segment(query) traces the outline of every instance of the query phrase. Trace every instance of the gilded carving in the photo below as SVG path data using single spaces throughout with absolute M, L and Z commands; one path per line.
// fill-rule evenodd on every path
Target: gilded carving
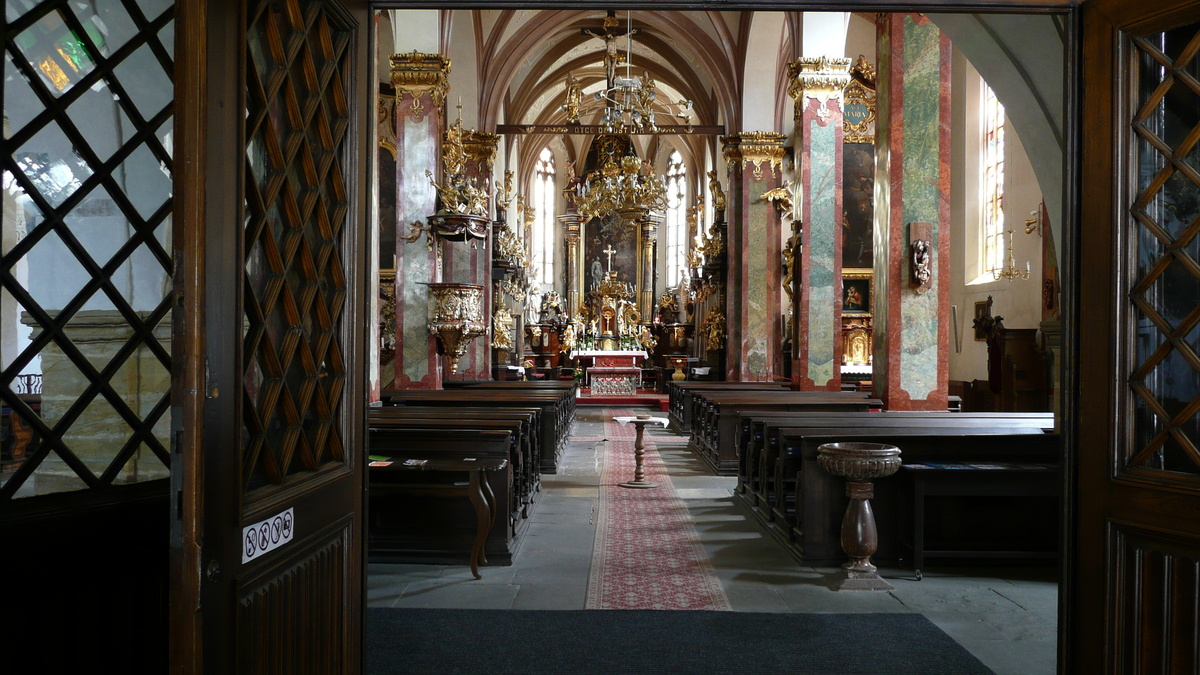
M 720 308 L 715 306 L 710 308 L 700 327 L 700 333 L 705 337 L 707 345 L 707 349 L 711 351 L 723 348 L 726 335 L 726 319 Z
M 428 94 L 436 109 L 440 111 L 449 87 L 448 77 L 451 66 L 450 60 L 438 54 L 427 54 L 414 51 L 409 53 L 391 55 L 391 83 L 395 87 L 396 105 L 401 104 L 405 95 L 412 98 L 408 111 L 419 120 L 426 115 L 425 107 L 420 100 L 422 96 Z
M 815 98 L 823 105 L 831 98 L 839 98 L 851 79 L 850 71 L 852 60 L 847 58 L 820 56 L 822 57 L 803 57 L 788 65 L 788 76 L 789 80 L 788 93 L 795 103 L 798 117 L 804 107 L 806 98 Z
M 486 219 L 488 215 L 488 203 L 489 197 L 487 189 L 479 187 L 477 179 L 466 175 L 465 168 L 467 153 L 464 146 L 464 131 L 461 124 L 461 119 L 457 119 L 443 134 L 442 153 L 444 183 L 434 181 L 432 173 L 426 170 L 426 176 L 439 195 L 438 215 L 453 214 L 475 216 Z
M 512 315 L 507 308 L 502 305 L 498 305 L 492 317 L 492 341 L 491 345 L 494 349 L 506 351 L 510 351 L 514 349 L 513 337 L 514 319 Z
M 753 131 L 738 134 L 740 141 L 736 146 L 727 145 L 725 149 L 726 159 L 731 162 L 730 166 L 736 163 L 741 169 L 753 164 L 753 176 L 756 181 L 761 181 L 763 177 L 763 164 L 767 163 L 771 169 L 772 177 L 781 166 L 785 151 L 784 143 L 786 139 L 785 135 L 777 132 Z M 735 150 L 736 157 L 731 158 L 730 149 Z
M 483 287 L 478 285 L 451 283 L 429 283 L 428 330 L 440 340 L 448 358 L 451 373 L 456 373 L 460 359 L 466 353 L 469 343 L 476 338 L 485 334 L 487 330 L 483 315 Z
M 462 136 L 462 145 L 466 159 L 474 162 L 477 167 L 492 167 L 496 158 L 499 136 L 495 134 L 476 130 L 467 130 Z
M 378 117 L 377 122 L 380 147 L 388 151 L 395 161 L 397 158 L 397 141 L 395 131 L 394 111 L 396 103 L 394 97 L 385 96 L 381 94 L 378 99 Z
M 726 209 L 726 196 L 718 180 L 716 170 L 712 170 L 708 172 L 709 182 L 709 189 L 713 204 L 714 211 L 718 214 L 719 219 Z
M 844 103 L 843 108 L 844 114 L 843 121 L 844 143 L 874 143 L 877 111 L 877 97 L 875 87 L 875 68 L 869 64 L 864 56 L 860 55 L 850 72 L 853 79 L 846 88 L 843 95 Z

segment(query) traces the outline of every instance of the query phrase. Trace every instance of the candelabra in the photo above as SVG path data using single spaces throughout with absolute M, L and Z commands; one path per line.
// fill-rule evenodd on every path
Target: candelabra
M 1030 264 L 1027 260 L 1025 272 L 1020 271 L 1015 262 L 1012 239 L 1013 233 L 1011 229 L 1007 231 L 1009 236 L 1006 265 L 1002 268 L 992 270 L 993 275 L 995 280 L 1013 280 L 1018 279 L 1027 280 L 1031 273 Z

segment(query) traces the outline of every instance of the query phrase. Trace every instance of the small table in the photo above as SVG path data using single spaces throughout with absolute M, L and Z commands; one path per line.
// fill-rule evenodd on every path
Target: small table
M 631 422 L 636 425 L 635 456 L 636 466 L 634 480 L 620 483 L 620 487 L 639 489 L 658 488 L 658 483 L 645 480 L 644 461 L 644 427 L 648 424 L 656 424 L 665 428 L 670 423 L 666 418 L 618 416 L 613 419 L 623 426 Z
M 477 519 L 476 534 L 470 557 L 470 567 L 475 578 L 480 580 L 479 562 L 487 563 L 484 547 L 499 510 L 492 490 L 486 479 L 486 472 L 502 470 L 507 466 L 508 459 L 499 457 L 459 458 L 419 458 L 388 457 L 371 459 L 368 467 L 374 471 L 411 471 L 466 472 L 470 480 L 466 483 L 424 483 L 388 484 L 387 489 L 411 494 L 465 495 L 475 508 Z
M 1036 463 L 988 462 L 923 462 L 902 465 L 902 469 L 911 479 L 912 508 L 912 535 L 913 567 L 918 580 L 922 579 L 922 569 L 925 557 L 972 558 L 1056 558 L 1058 552 L 993 550 L 946 550 L 926 551 L 924 547 L 925 531 L 925 498 L 931 496 L 999 496 L 1010 497 L 1043 496 L 1060 497 L 1062 492 L 1061 475 L 1058 465 Z

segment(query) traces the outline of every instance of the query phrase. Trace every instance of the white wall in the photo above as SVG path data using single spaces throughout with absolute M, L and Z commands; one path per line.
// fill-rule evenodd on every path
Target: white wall
M 987 380 L 987 343 L 974 341 L 972 326 L 975 302 L 985 301 L 990 294 L 994 301 L 992 313 L 1003 317 L 1006 328 L 1037 328 L 1041 320 L 1042 242 L 1040 233 L 1026 234 L 1024 222 L 1041 203 L 1042 193 L 1029 158 L 1016 130 L 1007 124 L 1006 132 L 1004 212 L 1006 229 L 1013 230 L 1014 260 L 1022 271 L 1027 260 L 1032 269 L 1029 279 L 970 284 L 977 276 L 975 267 L 967 263 L 978 255 L 978 240 L 971 231 L 979 227 L 980 209 L 978 170 L 980 133 L 979 108 L 979 76 L 960 51 L 954 49 L 952 66 L 953 80 L 951 194 L 951 304 L 958 306 L 958 322 L 962 351 L 957 353 L 953 326 L 950 331 L 950 353 L 949 376 L 951 380 Z

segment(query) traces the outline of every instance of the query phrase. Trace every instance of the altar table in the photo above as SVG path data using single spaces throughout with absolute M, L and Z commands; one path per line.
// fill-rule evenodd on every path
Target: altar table
M 641 369 L 637 367 L 623 366 L 610 367 L 606 366 L 596 366 L 586 369 L 592 396 L 634 396 L 641 385 Z
M 629 350 L 572 350 L 569 355 L 571 359 L 579 361 L 579 365 L 586 367 L 598 366 L 603 367 L 634 367 L 638 365 L 639 360 L 648 358 L 647 352 L 640 350 L 635 351 Z

